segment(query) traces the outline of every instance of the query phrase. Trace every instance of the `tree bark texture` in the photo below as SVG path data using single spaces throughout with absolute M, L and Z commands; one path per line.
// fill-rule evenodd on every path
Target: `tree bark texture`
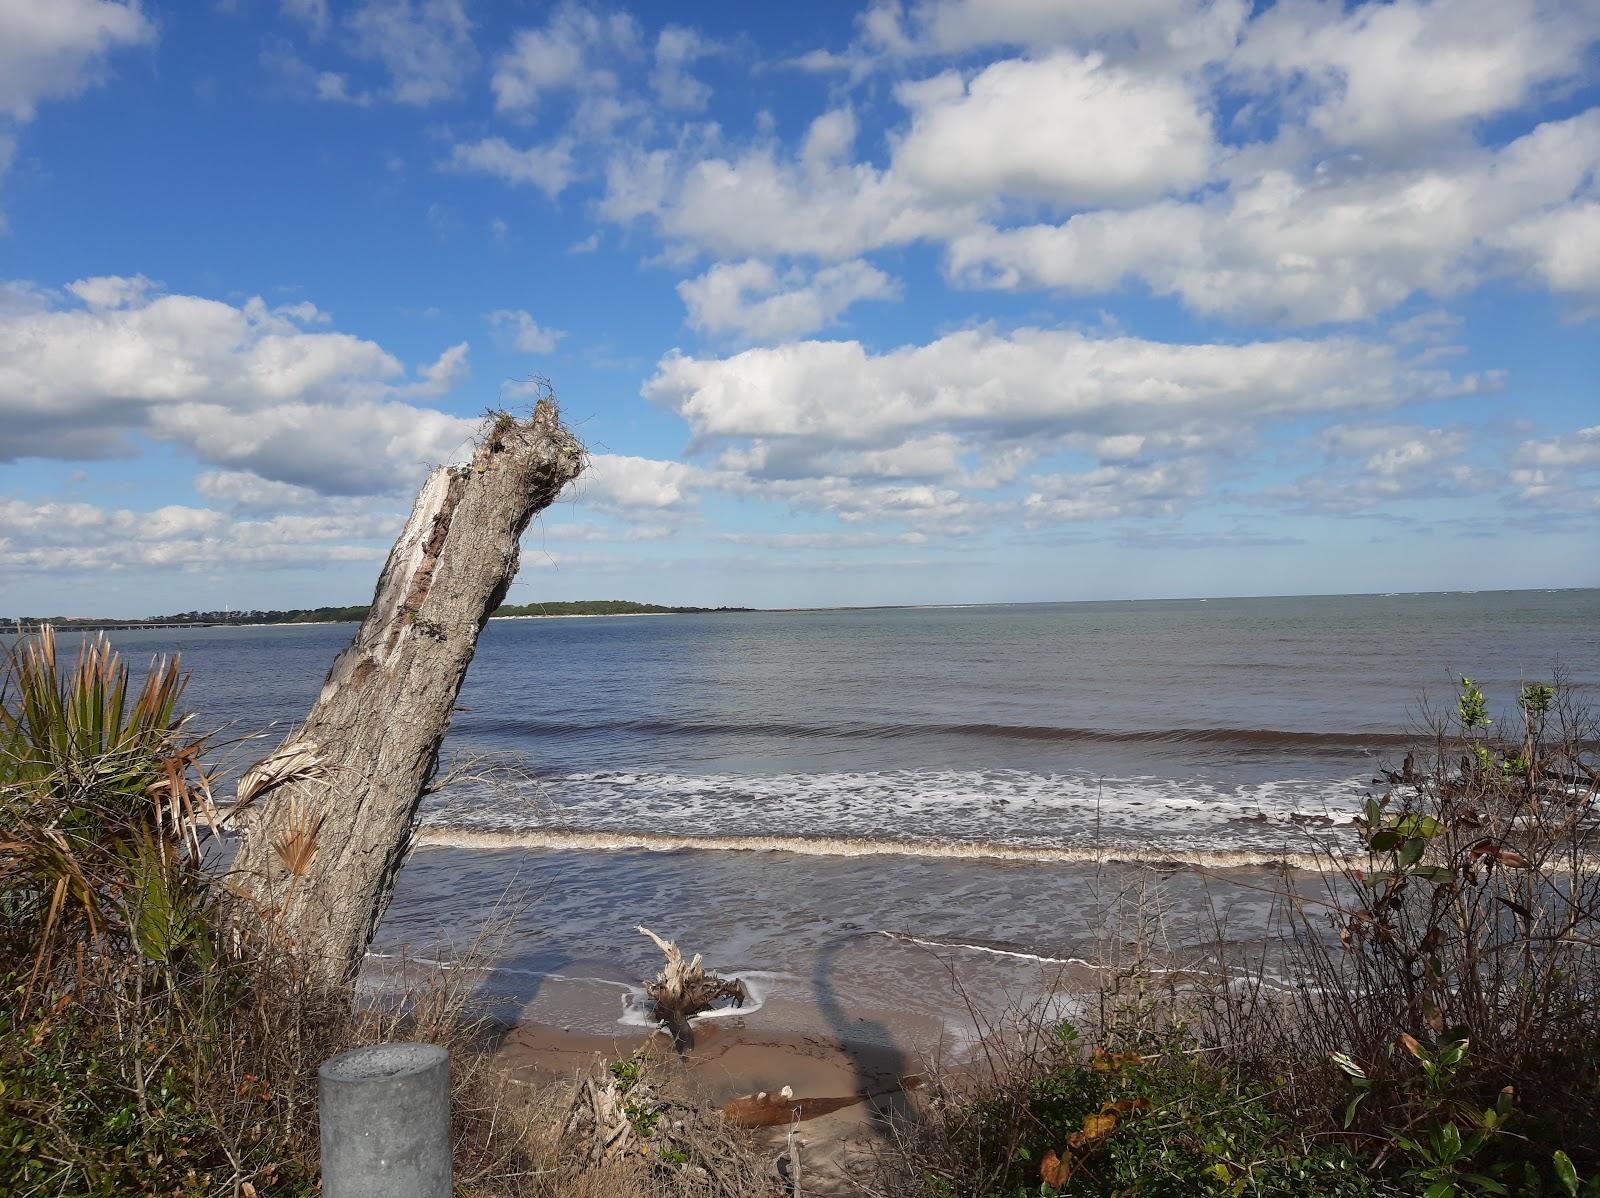
M 554 401 L 542 400 L 526 422 L 502 416 L 488 423 L 470 464 L 436 468 L 425 482 L 377 583 L 372 606 L 350 646 L 336 659 L 306 720 L 240 779 L 238 805 L 243 838 L 232 876 L 233 889 L 252 901 L 309 968 L 331 984 L 351 982 L 388 902 L 412 837 L 419 804 L 437 768 L 438 752 L 481 630 L 504 598 L 518 567 L 520 537 L 535 514 L 549 505 L 585 466 L 583 449 L 561 423 Z

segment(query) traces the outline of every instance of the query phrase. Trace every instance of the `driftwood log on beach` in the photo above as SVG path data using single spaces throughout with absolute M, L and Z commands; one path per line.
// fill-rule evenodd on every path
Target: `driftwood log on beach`
M 699 953 L 687 962 L 675 943 L 664 939 L 645 927 L 640 926 L 636 929 L 659 947 L 667 960 L 662 972 L 654 979 L 646 983 L 646 991 L 654 1005 L 656 1015 L 669 1029 L 676 1047 L 681 1051 L 693 1046 L 692 1017 L 725 1001 L 731 1001 L 734 1006 L 742 1006 L 748 996 L 742 981 L 708 973 L 704 968 Z
M 482 627 L 505 596 L 518 567 L 519 539 L 534 515 L 548 506 L 585 466 L 583 448 L 562 424 L 554 399 L 546 398 L 525 421 L 503 414 L 488 418 L 470 463 L 436 468 L 425 482 L 379 579 L 371 608 L 350 646 L 336 659 L 306 720 L 240 779 L 237 808 L 243 839 L 230 880 L 235 891 L 255 902 L 314 973 L 337 985 L 352 980 L 386 906 L 412 837 L 419 803 L 436 774 L 438 751 Z

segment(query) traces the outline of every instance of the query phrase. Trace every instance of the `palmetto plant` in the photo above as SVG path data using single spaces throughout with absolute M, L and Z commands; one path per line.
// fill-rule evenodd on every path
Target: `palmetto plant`
M 199 761 L 204 739 L 188 737 L 178 706 L 186 680 L 176 660 L 158 660 L 135 690 L 128 669 L 103 637 L 86 640 L 71 666 L 61 662 L 54 633 L 48 629 L 0 653 L 0 910 L 5 934 L 34 947 L 25 995 L 61 969 L 74 976 L 55 978 L 69 988 L 112 957 L 107 937 L 131 945 L 150 960 L 171 965 L 186 946 L 202 939 L 207 888 L 198 874 L 198 826 L 212 816 L 207 779 Z
M 428 1039 L 451 1044 L 457 1181 L 464 1194 L 659 1194 L 616 1184 L 560 1186 L 557 1119 L 491 1066 L 491 1041 L 466 1009 L 476 966 L 401 987 L 370 1007 L 308 973 L 267 912 L 240 902 L 227 888 L 219 853 L 201 861 L 201 828 L 217 829 L 201 752 L 209 748 L 180 715 L 184 677 L 174 661 L 159 661 L 139 680 L 98 637 L 64 660 L 49 632 L 0 651 L 0 1193 L 102 1197 L 125 1194 L 226 1198 L 316 1193 L 318 1135 L 315 1098 L 319 1063 L 353 1045 L 393 1039 Z M 330 779 L 311 745 L 293 743 L 245 773 L 233 811 L 291 780 Z M 313 860 L 324 820 L 318 804 L 296 796 L 270 846 L 297 882 Z

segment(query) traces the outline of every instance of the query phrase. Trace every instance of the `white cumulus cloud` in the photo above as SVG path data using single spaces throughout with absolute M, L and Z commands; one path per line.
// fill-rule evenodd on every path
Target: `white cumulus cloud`
M 732 334 L 751 341 L 778 340 L 814 332 L 836 322 L 851 305 L 862 300 L 892 300 L 901 294 L 897 283 L 883 272 L 858 259 L 808 272 L 801 270 L 778 271 L 772 264 L 753 259 L 715 264 L 702 275 L 677 285 L 693 327 L 713 335 Z
M 1600 36 L 1600 7 L 1566 0 L 1404 0 L 1348 6 L 1326 0 L 1283 0 L 1251 22 L 1230 66 L 1236 75 L 1280 94 L 1285 90 L 1308 109 L 1307 124 L 1335 144 L 1414 154 L 1419 141 L 1526 104 L 1542 86 L 1569 78 L 1583 67 L 1588 49 Z
M 40 101 L 77 96 L 102 79 L 108 58 L 117 49 L 153 43 L 158 31 L 137 0 L 126 3 L 99 0 L 0 0 L 0 112 L 22 123 L 32 119 Z
M 576 175 L 571 144 L 564 141 L 518 148 L 502 137 L 489 137 L 473 142 L 457 143 L 445 163 L 453 170 L 486 174 L 513 185 L 532 186 L 553 199 L 570 185 Z
M 196 296 L 157 294 L 146 279 L 97 278 L 75 282 L 68 289 L 84 301 L 81 308 L 34 293 L 30 302 L 0 309 L 0 416 L 10 429 L 0 448 L 5 457 L 95 458 L 126 451 L 133 433 L 181 444 L 210 464 L 254 471 L 263 477 L 345 495 L 408 487 L 422 468 L 449 456 L 473 432 L 473 422 L 401 401 L 406 395 L 437 395 L 460 378 L 467 347 L 451 347 L 410 382 L 402 363 L 372 340 L 318 328 L 327 318 L 308 304 L 271 309 L 258 298 L 237 306 Z
M 1122 205 L 1192 188 L 1207 179 L 1213 150 L 1209 118 L 1192 88 L 1176 75 L 1143 74 L 1108 65 L 1102 56 L 1061 52 L 1040 60 L 1006 60 L 987 67 L 966 83 L 954 72 L 900 88 L 901 100 L 911 112 L 911 128 L 894 152 L 894 168 L 931 193 L 966 199 L 1006 197 L 1040 200 L 1064 207 Z
M 696 439 L 813 438 L 844 446 L 892 444 L 893 438 L 940 428 L 963 429 L 1006 437 L 1135 434 L 1196 422 L 1241 423 L 1274 416 L 1387 406 L 1472 386 L 1435 371 L 1412 371 L 1386 346 L 1350 339 L 1264 341 L 1240 345 L 1162 343 L 1130 337 L 1099 338 L 1068 330 L 1025 328 L 1006 334 L 981 329 L 952 333 L 927 344 L 873 353 L 856 341 L 811 341 L 750 350 L 725 358 L 666 357 L 645 387 L 646 396 L 682 414 Z
M 565 331 L 542 326 L 525 310 L 501 309 L 489 313 L 486 317 L 498 344 L 504 349 L 531 354 L 548 354 L 555 350 L 560 340 L 566 336 Z
M 1080 213 L 1062 224 L 980 228 L 953 238 L 948 249 L 951 277 L 968 285 L 1015 289 L 1043 287 L 1085 293 L 1110 291 L 1133 279 L 1206 315 L 1310 323 L 1370 319 L 1421 291 L 1436 296 L 1456 295 L 1490 273 L 1514 269 L 1531 254 L 1538 270 L 1567 270 L 1547 263 L 1553 229 L 1538 223 L 1547 214 L 1560 213 L 1592 183 L 1600 158 L 1600 109 L 1541 125 L 1499 150 L 1471 150 L 1444 163 L 1368 170 L 1294 172 L 1276 167 L 1238 179 L 1222 194 L 1198 202 L 1164 201 L 1131 210 Z M 1516 261 L 1505 259 L 1507 246 L 1519 251 Z
M 430 104 L 455 94 L 477 62 L 477 55 L 471 34 L 472 26 L 462 0 L 365 0 L 346 19 L 357 55 L 380 62 L 389 77 L 389 96 L 398 103 L 420 106 Z

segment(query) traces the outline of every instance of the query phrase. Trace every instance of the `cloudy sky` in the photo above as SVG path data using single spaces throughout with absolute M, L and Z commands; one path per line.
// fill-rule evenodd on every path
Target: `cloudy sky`
M 594 453 L 593 471 L 530 532 L 513 601 L 590 597 L 765 606 L 1596 585 L 1600 574 L 1600 9 L 1595 0 L 1281 0 L 918 0 L 790 5 L 709 2 L 621 7 L 478 0 L 0 0 L 0 612 L 79 615 L 362 602 L 425 470 L 462 454 L 484 409 L 523 403 L 545 376 Z

